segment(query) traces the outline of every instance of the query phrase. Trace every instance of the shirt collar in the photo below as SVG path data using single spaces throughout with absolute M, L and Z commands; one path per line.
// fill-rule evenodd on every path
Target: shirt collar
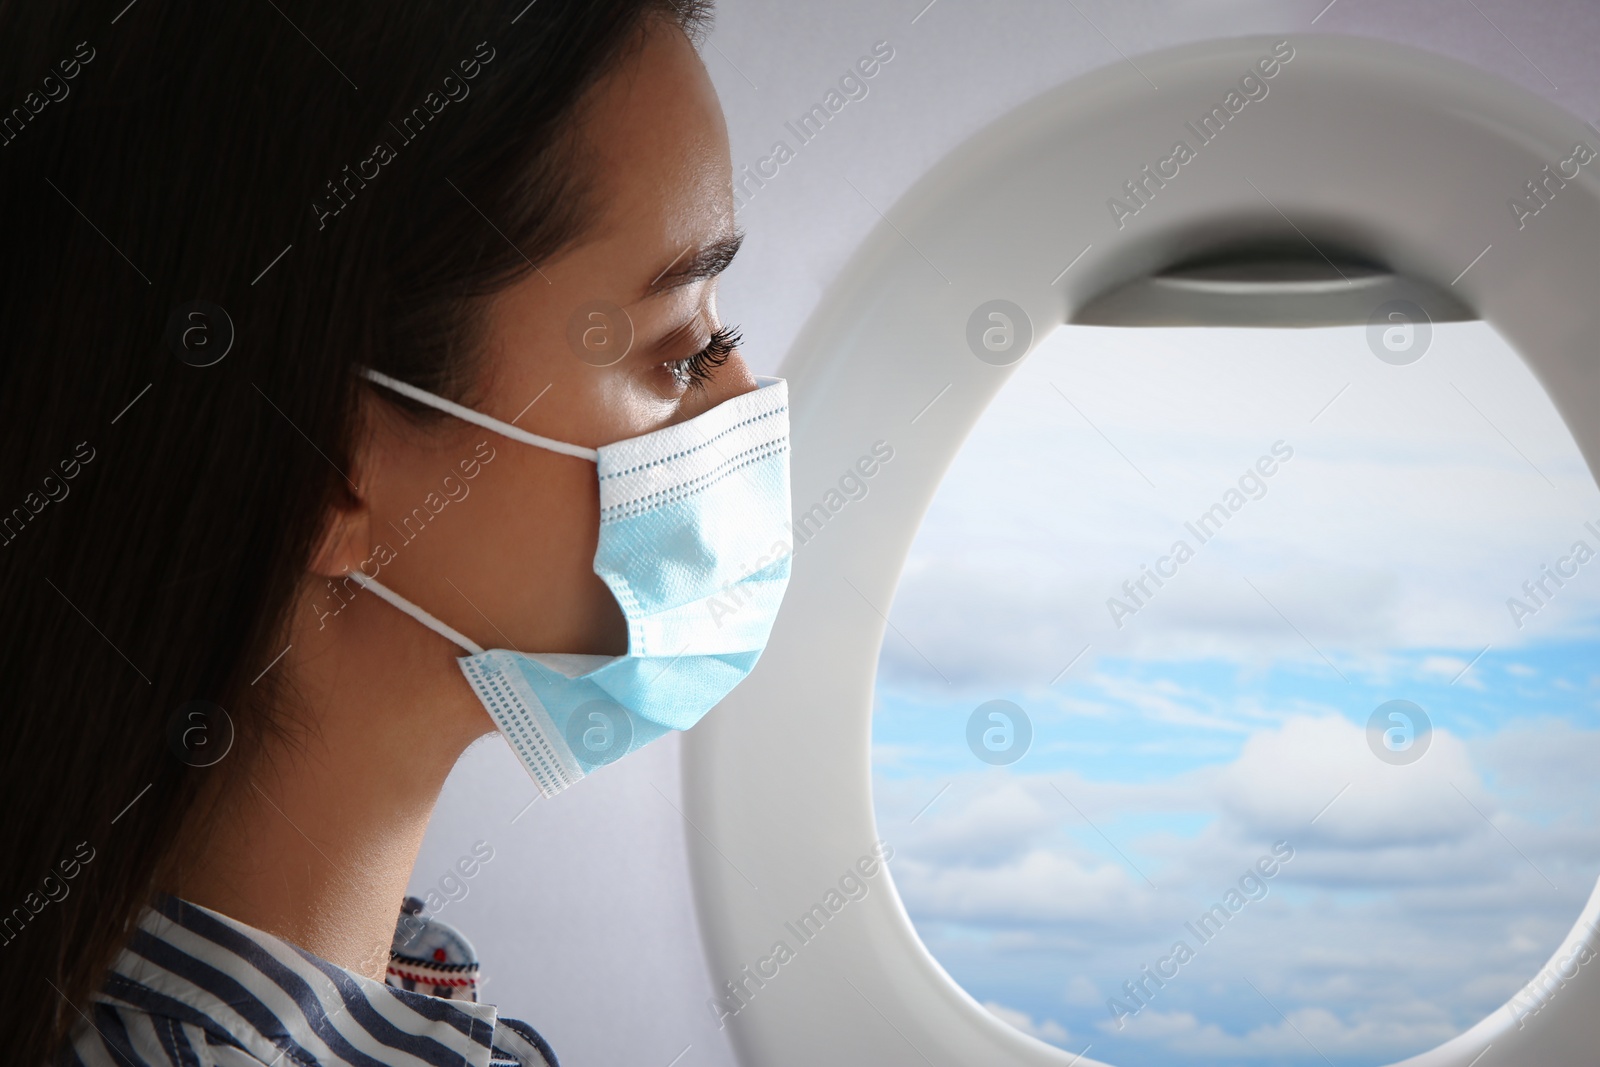
M 468 1000 L 449 1000 L 401 989 L 349 971 L 279 938 L 201 906 L 162 893 L 144 912 L 98 997 L 190 1022 L 268 1063 L 339 1063 L 370 1058 L 388 1064 L 490 1067 L 497 1019 L 495 1006 Z

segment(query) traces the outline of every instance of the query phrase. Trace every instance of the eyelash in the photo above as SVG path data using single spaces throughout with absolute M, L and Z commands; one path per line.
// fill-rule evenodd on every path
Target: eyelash
M 704 348 L 690 357 L 665 364 L 669 371 L 680 386 L 701 386 L 710 379 L 713 370 L 723 365 L 740 343 L 741 335 L 737 327 L 720 327 L 713 331 L 710 339 Z

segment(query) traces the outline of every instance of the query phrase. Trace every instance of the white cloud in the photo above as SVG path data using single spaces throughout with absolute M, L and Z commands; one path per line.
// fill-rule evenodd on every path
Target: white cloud
M 902 852 L 896 861 L 895 876 L 908 905 L 920 914 L 939 919 L 984 920 L 1001 923 L 1027 922 L 1094 921 L 1125 907 L 1135 894 L 1128 872 L 1107 862 L 1086 864 L 1056 849 L 1036 848 L 1020 857 L 994 867 L 927 864 Z
M 883 668 L 909 684 L 1044 685 L 1088 642 L 1096 652 L 1145 658 L 1224 657 L 1243 664 L 1272 659 L 1319 664 L 1319 650 L 1347 671 L 1394 649 L 1510 649 L 1536 639 L 1593 635 L 1600 612 L 1600 574 L 1570 582 L 1521 629 L 1504 606 L 1522 584 L 1587 533 L 1582 520 L 1600 521 L 1600 493 L 1551 402 L 1521 360 L 1484 324 L 1442 324 L 1429 357 L 1398 376 L 1370 356 L 1358 330 L 1062 330 L 1044 339 L 1002 388 L 957 455 L 912 545 L 890 617 L 915 648 L 888 633 Z M 1183 526 L 1235 485 L 1241 473 L 1282 439 L 1295 452 L 1210 542 L 1202 544 Z M 1197 554 L 1160 588 L 1146 582 L 1148 605 L 1118 629 L 1105 605 L 1182 537 Z M 1465 394 L 1558 486 L 1556 494 L 1464 400 Z M 1340 400 L 1313 424 L 1308 419 L 1347 383 Z M 1283 373 L 1291 353 L 1298 371 Z
M 1600 763 L 1600 732 L 1580 729 L 1568 721 L 1552 718 L 1518 721 L 1471 746 L 1478 760 L 1494 773 L 1501 788 L 1518 793 L 1528 807 L 1568 818 L 1581 817 L 1600 795 L 1600 781 L 1594 770 Z
M 994 1001 L 985 1001 L 983 1005 L 991 1014 L 1016 1029 L 1031 1036 L 1050 1043 L 1064 1044 L 1070 1039 L 1067 1030 L 1054 1020 L 1046 1019 L 1036 1024 L 1030 1015 L 1022 1011 L 1009 1008 Z
M 1016 860 L 1042 842 L 1059 823 L 1062 806 L 1059 799 L 1036 783 L 1005 777 L 982 786 L 968 778 L 939 787 L 942 791 L 922 788 L 903 794 L 917 820 L 898 832 L 896 839 L 913 845 L 917 855 L 949 865 L 990 866 Z
M 1075 1006 L 1100 1008 L 1104 1003 L 1105 999 L 1095 984 L 1083 975 L 1075 975 L 1068 983 L 1062 999 L 1067 1003 Z
M 1482 680 L 1468 670 L 1474 665 L 1471 660 L 1454 656 L 1438 655 L 1428 655 L 1423 658 L 1417 666 L 1418 672 L 1423 675 L 1444 679 L 1452 683 L 1457 682 L 1475 689 L 1482 690 L 1486 688 Z
M 1447 1021 L 1434 1019 L 1416 1021 L 1365 1019 L 1348 1023 L 1333 1012 L 1320 1008 L 1289 1009 L 1279 1021 L 1252 1028 L 1243 1034 L 1233 1034 L 1212 1023 L 1203 1023 L 1190 1012 L 1163 1013 L 1150 1008 L 1129 1019 L 1122 1033 L 1133 1040 L 1159 1044 L 1176 1053 L 1192 1056 L 1244 1058 L 1302 1056 L 1311 1061 L 1330 1054 L 1383 1054 L 1390 1051 L 1426 1048 L 1454 1037 L 1458 1030 Z M 1116 1026 L 1107 1019 L 1101 1028 L 1113 1032 Z
M 1098 672 L 1093 680 L 1099 690 L 1118 707 L 1138 709 L 1155 722 L 1181 726 L 1194 726 L 1231 733 L 1248 733 L 1250 726 L 1231 713 L 1234 709 L 1222 710 L 1216 697 L 1201 690 L 1182 686 L 1169 680 L 1142 681 Z
M 976 994 L 1015 990 L 1030 980 L 1060 1005 L 1057 1021 L 1066 1029 L 1101 1028 L 1096 1054 L 1113 1063 L 1110 1043 L 1123 1040 L 1196 1060 L 1321 1060 L 1242 981 L 1249 977 L 1325 1054 L 1388 1061 L 1421 1052 L 1494 1011 L 1541 967 L 1575 920 L 1600 861 L 1592 829 L 1600 804 L 1592 767 L 1600 758 L 1600 732 L 1535 721 L 1467 742 L 1439 729 L 1422 761 L 1398 768 L 1375 759 L 1360 727 L 1336 715 L 1289 715 L 1254 730 L 1235 760 L 1149 782 L 1096 782 L 1074 774 L 976 773 L 954 779 L 938 803 L 896 837 L 895 881 L 923 938 L 954 976 Z M 1105 1001 L 1182 937 L 1200 953 L 1127 1028 L 1107 1028 Z M 1290 841 L 1295 855 L 1219 933 L 1200 943 L 1184 925 L 1219 900 L 1279 836 Z M 943 781 L 880 783 L 880 826 L 914 812 Z M 1161 828 L 1160 815 L 1175 811 L 1206 814 L 1204 824 L 1187 836 Z M 1114 848 L 1132 859 L 1156 884 L 1152 888 Z M 1508 791 L 1489 792 L 1489 778 Z
M 1258 837 L 1274 835 L 1362 848 L 1456 842 L 1483 829 L 1483 820 L 1470 804 L 1489 805 L 1465 746 L 1450 731 L 1435 728 L 1425 754 L 1417 762 L 1397 767 L 1382 761 L 1369 749 L 1365 730 L 1343 718 L 1293 716 L 1279 728 L 1257 731 L 1246 743 L 1239 758 L 1218 773 L 1216 795 L 1226 811 L 1238 821 L 1243 832 Z

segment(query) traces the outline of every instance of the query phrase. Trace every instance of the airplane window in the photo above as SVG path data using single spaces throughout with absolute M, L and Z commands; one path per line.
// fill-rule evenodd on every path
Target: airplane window
M 1600 492 L 1551 401 L 1513 350 L 1484 322 L 1435 323 L 1426 337 L 1346 326 L 1299 329 L 1061 327 L 1042 340 L 998 392 L 948 471 L 913 544 L 888 617 L 873 700 L 874 801 L 880 836 L 895 848 L 894 879 L 922 939 L 954 979 L 1001 1019 L 1067 1050 L 1124 1067 L 1192 1063 L 1326 1066 L 1390 1061 L 1427 1050 L 1499 1008 L 1541 969 L 1578 914 L 1600 867 Z M 1542 1004 L 1527 1002 L 1518 1021 L 1531 1025 Z

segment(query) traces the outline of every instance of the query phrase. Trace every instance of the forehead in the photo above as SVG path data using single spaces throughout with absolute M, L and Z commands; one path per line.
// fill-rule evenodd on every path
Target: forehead
M 590 253 L 607 259 L 629 279 L 626 284 L 631 300 L 667 266 L 731 233 L 733 225 L 730 158 L 725 120 L 709 76 L 692 45 L 677 27 L 656 20 L 643 40 L 591 90 L 578 114 L 578 131 L 593 167 L 594 203 L 601 216 L 596 221 Z

